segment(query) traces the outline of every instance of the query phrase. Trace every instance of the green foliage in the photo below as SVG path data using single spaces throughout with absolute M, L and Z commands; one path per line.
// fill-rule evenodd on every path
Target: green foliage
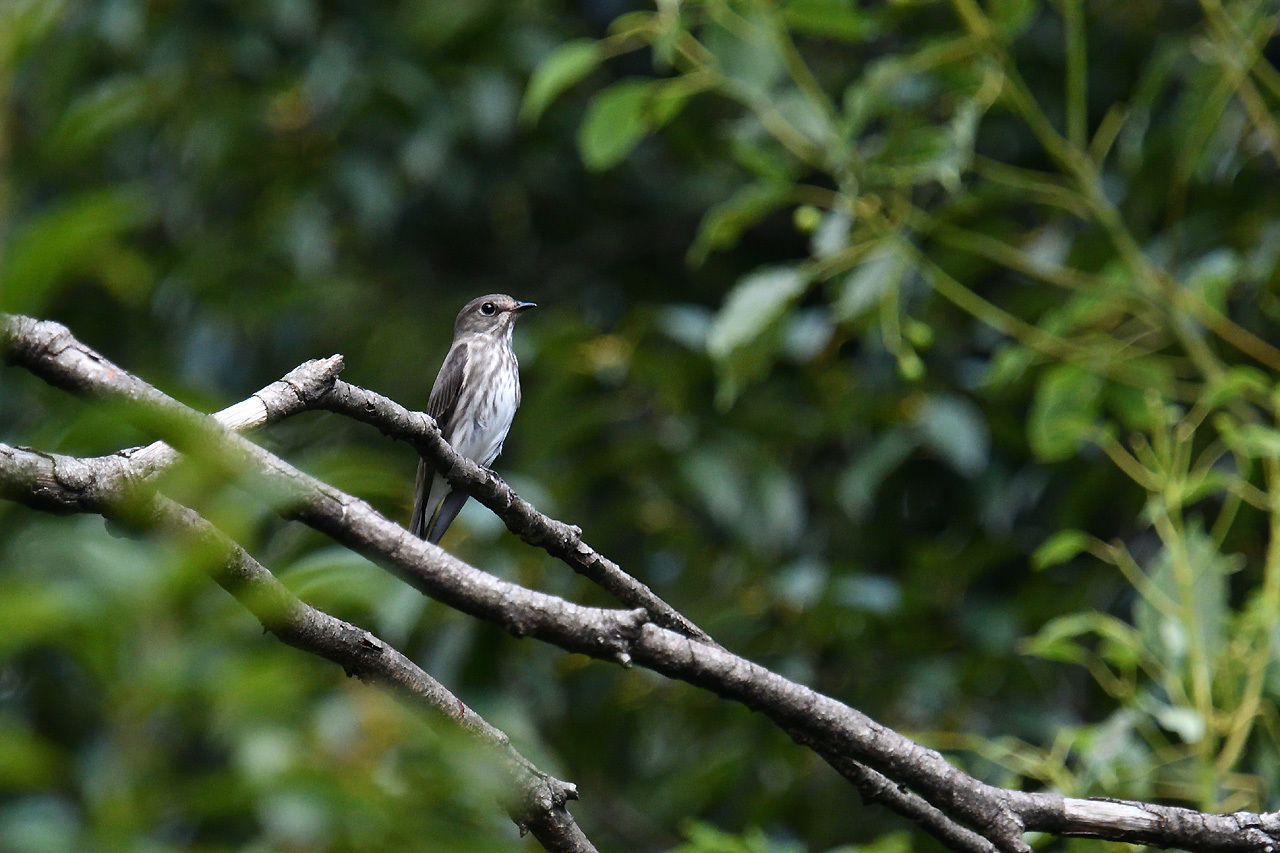
M 615 166 L 623 160 L 646 134 L 648 127 L 645 114 L 655 87 L 650 80 L 623 80 L 597 95 L 589 106 L 580 130 L 578 140 L 584 163 L 591 169 L 602 170 Z
M 1044 569 L 1069 561 L 1087 549 L 1091 538 L 1080 530 L 1063 530 L 1055 533 L 1046 540 L 1032 555 L 1032 563 L 1038 569 Z
M 517 331 L 525 400 L 497 468 L 531 501 L 564 519 L 730 647 L 921 737 L 992 783 L 1232 809 L 1277 809 L 1280 401 L 1278 77 L 1269 4 L 1039 3 L 664 2 L 634 11 L 549 4 L 147 4 L 130 0 L 11 1 L 0 8 L 0 304 L 61 320 L 116 361 L 206 410 L 238 400 L 308 358 L 343 351 L 351 379 L 421 409 L 460 303 L 500 289 L 541 303 Z M 375 692 L 265 636 L 173 543 L 112 538 L 92 519 L 52 519 L 0 503 L 0 839 L 17 849 L 505 850 L 521 843 L 494 803 L 493 774 L 473 754 Z M 393 641 L 584 793 L 574 811 L 603 850 L 928 850 L 934 843 L 880 809 L 860 808 L 843 780 L 754 716 L 696 691 L 519 641 L 434 604 L 193 464 L 167 486 L 234 535 L 304 597 Z M 359 425 L 308 414 L 260 439 L 395 518 L 407 517 L 415 459 Z M 0 374 L 0 440 L 71 453 L 103 453 L 152 438 L 11 369 Z M 495 574 L 594 605 L 608 599 L 468 506 L 445 546 Z
M 686 841 L 672 849 L 671 853 L 804 853 L 804 845 L 775 841 L 757 828 L 739 836 L 724 832 L 709 824 L 698 822 L 689 822 L 684 829 Z M 908 853 L 912 848 L 909 838 L 905 833 L 889 833 L 872 843 L 864 845 L 844 845 L 830 849 L 826 853 Z
M 146 261 L 133 249 L 120 243 L 120 239 L 143 221 L 146 201 L 135 187 L 84 192 L 31 219 L 10 237 L 0 264 L 0 309 L 13 312 L 30 311 L 46 302 L 58 285 L 75 274 L 97 274 L 102 285 L 126 300 L 151 286 L 151 272 Z
M 756 377 L 764 365 L 771 361 L 780 347 L 776 335 L 765 339 L 766 333 L 776 329 L 777 322 L 802 294 L 806 283 L 802 274 L 794 268 L 775 268 L 755 272 L 736 284 L 726 297 L 708 332 L 706 344 L 708 355 L 722 368 L 724 378 L 717 399 L 722 408 L 728 408 L 744 380 Z
M 757 225 L 767 215 L 788 202 L 790 186 L 783 182 L 775 181 L 749 184 L 736 191 L 730 198 L 710 208 L 700 223 L 696 239 L 690 250 L 690 261 L 696 266 L 701 266 L 712 252 L 730 249 L 736 245 L 747 230 Z M 811 208 L 800 208 L 809 211 L 818 212 Z
M 1103 382 L 1097 375 L 1069 365 L 1060 365 L 1045 371 L 1038 383 L 1028 420 L 1028 436 L 1031 447 L 1040 460 L 1055 461 L 1070 458 L 1095 430 L 1100 413 Z
M 530 123 L 536 122 L 550 103 L 567 89 L 597 68 L 604 58 L 599 45 L 593 40 L 576 40 L 561 45 L 540 63 L 529 82 L 521 108 L 521 119 Z

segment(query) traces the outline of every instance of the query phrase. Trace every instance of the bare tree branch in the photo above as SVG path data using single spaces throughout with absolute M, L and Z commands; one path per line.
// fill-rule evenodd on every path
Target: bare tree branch
M 124 371 L 78 341 L 62 325 L 8 316 L 0 329 L 8 343 L 7 360 L 28 368 L 54 385 L 122 404 L 143 428 L 151 428 L 175 448 L 251 474 L 276 498 L 281 514 L 306 523 L 392 571 L 423 592 L 455 608 L 496 623 L 517 636 L 531 635 L 570 650 L 628 665 L 637 653 L 650 668 L 710 689 L 761 711 L 791 732 L 802 732 L 831 752 L 865 761 L 900 782 L 911 785 L 948 815 L 981 827 L 987 838 L 998 837 L 1009 850 L 1027 851 L 1018 821 L 997 796 L 954 798 L 958 785 L 977 782 L 949 765 L 944 758 L 877 724 L 855 710 L 727 652 L 649 623 L 645 610 L 619 611 L 583 607 L 502 581 L 468 565 L 386 519 L 366 503 L 321 483 Z M 850 750 L 854 747 L 870 747 L 871 760 Z M 813 727 L 815 711 L 827 725 Z M 885 767 L 900 769 L 898 776 L 885 771 Z
M 579 798 L 576 787 L 541 771 L 511 745 L 508 736 L 481 717 L 406 656 L 371 633 L 301 602 L 264 567 L 196 512 L 159 495 L 143 495 L 132 489 L 132 461 L 122 454 L 85 460 L 0 445 L 0 496 L 53 513 L 90 512 L 124 522 L 134 527 L 174 534 L 198 546 L 209 575 L 256 616 L 264 627 L 287 644 L 341 665 L 348 674 L 391 691 L 417 709 L 429 710 L 470 735 L 498 757 L 508 776 L 512 794 L 506 807 L 521 830 L 531 832 L 549 852 L 560 853 L 595 853 L 596 849 L 566 810 L 567 801 Z
M 581 528 L 551 518 L 518 496 L 499 476 L 454 452 L 430 416 L 410 410 L 382 395 L 337 379 L 328 390 L 314 397 L 314 405 L 373 425 L 385 435 L 407 442 L 439 469 L 455 488 L 464 489 L 502 519 L 508 528 L 522 540 L 547 551 L 615 596 L 622 603 L 645 610 L 654 623 L 721 649 L 718 643 L 641 582 L 583 542 Z M 921 826 L 950 849 L 967 853 L 990 853 L 995 849 L 987 839 L 956 823 L 925 800 L 863 764 L 825 749 L 794 729 L 789 732 L 796 741 L 811 747 L 859 790 L 864 800 L 881 804 Z
M 629 646 L 646 617 L 642 610 L 624 611 L 584 607 L 495 578 L 405 531 L 365 503 L 310 476 L 225 428 L 211 417 L 191 409 L 116 366 L 78 341 L 59 324 L 0 314 L 0 346 L 9 362 L 25 367 L 53 385 L 118 404 L 139 427 L 150 430 L 179 451 L 225 469 L 229 476 L 248 477 L 266 493 L 282 516 L 303 521 L 391 570 L 421 591 L 454 608 L 496 623 L 517 636 L 532 635 L 577 652 L 630 664 Z
M 244 432 L 277 422 L 314 406 L 318 400 L 330 390 L 344 366 L 343 356 L 335 355 L 328 358 L 308 361 L 249 397 L 210 416 L 225 428 L 234 432 Z M 132 462 L 135 476 L 142 478 L 152 477 L 177 459 L 178 452 L 162 440 L 143 447 L 126 449 L 119 452 Z
M 654 623 L 702 642 L 715 645 L 715 641 L 705 632 L 654 593 L 649 587 L 631 576 L 583 541 L 581 528 L 547 517 L 519 496 L 495 473 L 454 452 L 432 419 L 424 413 L 414 412 L 379 394 L 338 380 L 324 393 L 316 398 L 315 405 L 373 425 L 386 435 L 409 443 L 436 467 L 454 487 L 466 491 L 501 518 L 510 530 L 527 543 L 543 549 L 598 585 L 629 607 L 643 609 Z
M 503 516 L 510 528 L 533 545 L 557 540 L 560 530 L 578 531 L 542 514 L 518 496 L 497 476 L 456 454 L 440 436 L 434 421 L 425 414 L 410 411 L 387 398 L 335 379 L 344 366 L 341 355 L 310 361 L 246 399 L 211 416 L 235 432 L 254 429 L 311 408 L 327 408 L 346 414 L 360 413 L 357 419 L 377 425 L 384 433 L 419 447 L 427 443 L 437 465 L 458 475 L 457 486 L 469 489 L 477 482 L 496 485 L 485 503 Z M 922 826 L 951 849 L 965 853 L 988 853 L 994 849 L 988 840 L 955 823 L 922 798 L 902 788 L 874 770 L 831 752 L 819 750 L 825 760 L 860 790 L 865 801 L 879 803 Z M 574 553 L 605 567 L 606 586 L 620 589 L 623 602 L 654 606 L 656 612 L 671 614 L 669 627 L 695 637 L 703 632 L 620 568 L 580 543 Z M 153 477 L 178 458 L 178 452 L 160 440 L 144 448 L 133 448 L 117 453 L 132 463 L 115 475 L 140 479 Z M 792 732 L 798 741 L 805 742 L 800 734 Z
M 910 786 L 922 799 L 919 803 L 971 828 L 998 850 L 1030 851 L 1022 835 L 1030 830 L 1142 842 L 1200 850 L 1267 850 L 1280 838 L 1280 814 L 1217 815 L 1134 802 L 1069 799 L 1056 794 L 1009 791 L 984 784 L 951 766 L 939 753 L 924 748 L 851 708 L 720 648 L 655 624 L 644 609 L 621 611 L 581 607 L 560 599 L 497 580 L 411 535 L 360 501 L 308 476 L 110 364 L 58 326 L 26 319 L 0 317 L 0 347 L 9 345 L 8 358 L 61 387 L 123 403 L 137 423 L 150 428 L 180 450 L 229 460 L 252 474 L 277 497 L 281 514 L 301 520 L 396 573 L 423 591 L 459 609 L 500 625 L 517 636 L 528 634 L 571 650 L 622 663 L 635 662 L 744 704 L 769 716 L 797 741 L 811 746 L 838 767 L 841 758 L 863 763 L 898 786 Z M 963 850 L 990 850 L 961 833 L 953 833 L 949 843 Z

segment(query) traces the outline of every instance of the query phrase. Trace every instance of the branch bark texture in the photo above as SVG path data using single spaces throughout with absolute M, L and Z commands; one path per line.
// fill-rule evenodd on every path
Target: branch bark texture
M 195 453 L 228 465 L 250 486 L 267 490 L 283 516 L 298 519 L 386 567 L 425 593 L 520 636 L 529 635 L 569 650 L 627 665 L 633 662 L 741 703 L 768 716 L 798 742 L 814 749 L 864 793 L 914 820 L 953 849 L 968 851 L 1030 851 L 1022 834 L 1031 831 L 1112 839 L 1197 850 L 1274 850 L 1280 835 L 1280 816 L 1273 814 L 1214 815 L 1146 803 L 1072 799 L 1051 793 L 1029 793 L 996 788 L 964 774 L 943 758 L 852 708 L 723 649 L 653 593 L 582 542 L 580 530 L 544 516 L 513 493 L 499 478 L 454 455 L 430 419 L 373 393 L 336 381 L 313 392 L 288 391 L 291 401 L 273 411 L 323 407 L 360 419 L 412 444 L 439 466 L 454 485 L 475 494 L 524 540 L 544 548 L 611 591 L 632 609 L 589 608 L 496 579 L 409 534 L 364 502 L 324 484 L 123 371 L 79 343 L 62 327 L 25 318 L 0 319 L 0 346 L 8 347 L 7 359 L 68 390 L 123 404 L 137 423 L 181 451 Z M 59 505 L 47 478 L 14 485 L 35 463 L 17 449 L 0 447 L 0 495 L 53 511 L 95 511 L 88 496 Z M 87 460 L 55 465 L 54 481 L 75 485 L 82 496 L 101 489 Z
M 178 456 L 169 445 L 159 442 L 143 448 L 134 448 L 105 457 L 81 459 L 0 444 L 0 496 L 52 514 L 95 513 L 135 528 L 180 537 L 203 556 L 207 573 L 257 617 L 263 627 L 285 643 L 342 666 L 349 675 L 392 692 L 408 704 L 442 718 L 488 749 L 506 773 L 510 793 L 505 806 L 522 832 L 531 832 L 547 850 L 559 853 L 596 853 L 596 849 L 567 810 L 566 803 L 579 797 L 576 786 L 546 774 L 516 750 L 505 733 L 497 729 L 398 650 L 371 633 L 302 602 L 267 569 L 195 511 L 155 493 L 141 491 L 141 485 Z M 238 428 L 251 428 L 300 410 L 301 395 L 294 395 L 289 380 L 304 378 L 311 384 L 331 382 L 342 362 L 338 358 L 307 363 L 247 400 L 219 413 L 219 419 Z

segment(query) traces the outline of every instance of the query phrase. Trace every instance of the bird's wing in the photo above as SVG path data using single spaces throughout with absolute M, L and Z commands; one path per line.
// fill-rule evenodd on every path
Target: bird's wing
M 465 371 L 468 347 L 464 342 L 452 346 L 437 375 L 429 400 L 427 412 L 436 422 L 447 442 L 451 436 L 454 417 Z M 424 460 L 420 459 L 415 486 L 415 502 L 411 517 L 409 528 L 412 533 L 420 538 L 428 538 L 437 508 L 444 496 L 449 491 L 447 482 Z
M 468 344 L 459 342 L 451 348 L 437 375 L 429 400 L 427 412 L 436 422 L 446 440 L 450 440 L 456 407 L 466 369 L 468 354 Z
M 420 459 L 417 471 L 415 490 L 415 501 L 409 526 L 410 532 L 419 538 L 427 539 L 428 531 L 429 514 L 435 508 L 429 508 L 429 490 L 435 474 L 424 459 Z

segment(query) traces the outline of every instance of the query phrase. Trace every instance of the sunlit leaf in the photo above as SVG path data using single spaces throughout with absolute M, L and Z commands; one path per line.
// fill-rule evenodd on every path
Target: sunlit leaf
M 1280 430 L 1259 424 L 1246 424 L 1240 426 L 1227 436 L 1224 436 L 1234 450 L 1243 456 L 1254 458 L 1280 458 Z
M 884 295 L 900 285 L 911 264 L 911 255 L 895 239 L 877 247 L 862 264 L 848 274 L 841 284 L 832 307 L 833 316 L 839 321 L 846 322 L 856 319 L 877 305 Z
M 579 150 L 586 166 L 594 171 L 603 171 L 621 163 L 647 132 L 646 109 L 654 84 L 646 80 L 624 80 L 599 93 L 589 105 L 578 135 Z
M 1046 624 L 1034 635 L 1022 644 L 1022 653 L 1069 663 L 1083 663 L 1090 653 L 1087 647 L 1081 642 L 1082 638 L 1092 635 L 1105 640 L 1113 646 L 1113 656 L 1123 649 L 1123 661 L 1136 662 L 1141 655 L 1142 643 L 1137 631 L 1113 616 L 1095 612 L 1081 612 L 1055 618 Z
M 807 282 L 797 269 L 782 267 L 755 272 L 740 281 L 728 295 L 716 316 L 708 336 L 707 345 L 709 354 L 714 358 L 722 360 L 730 357 L 734 352 L 755 340 L 766 328 L 779 319 L 784 312 L 804 290 Z
M 867 9 L 847 0 L 792 0 L 783 7 L 783 15 L 788 25 L 794 30 L 808 35 L 819 36 L 858 43 L 864 42 L 881 31 L 879 23 Z
M 1037 457 L 1044 461 L 1058 461 L 1070 457 L 1094 431 L 1100 413 L 1102 380 L 1095 375 L 1072 365 L 1058 365 L 1045 371 L 1037 386 L 1027 425 L 1029 441 Z
M 852 216 L 845 210 L 834 210 L 826 213 L 813 231 L 810 243 L 812 256 L 819 259 L 829 259 L 848 248 Z
M 1192 528 L 1173 547 L 1160 549 L 1144 568 L 1154 589 L 1171 601 L 1187 601 L 1187 607 L 1172 611 L 1141 597 L 1134 606 L 1134 624 L 1142 635 L 1143 647 L 1165 667 L 1181 669 L 1191 657 L 1193 648 L 1201 661 L 1214 661 L 1225 647 L 1229 617 L 1229 576 L 1241 566 L 1240 557 L 1223 554 L 1213 540 L 1202 529 Z
M 1264 372 L 1258 369 L 1244 365 L 1234 365 L 1219 373 L 1209 377 L 1200 401 L 1207 408 L 1220 408 L 1236 401 L 1265 397 L 1272 390 L 1272 383 Z
M 1069 561 L 1087 549 L 1092 538 L 1080 530 L 1063 530 L 1055 533 L 1039 546 L 1032 556 L 1031 561 L 1034 568 L 1041 570 Z
M 937 395 L 929 398 L 922 404 L 917 416 L 923 443 L 938 454 L 959 473 L 973 478 L 985 469 L 990 452 L 991 435 L 981 409 L 972 402 L 957 395 Z
M 737 87 L 755 97 L 767 97 L 775 85 L 781 81 L 786 73 L 784 62 L 775 40 L 768 18 L 762 13 L 749 13 L 745 15 L 735 11 L 724 26 L 714 22 L 706 28 L 703 38 L 706 47 L 714 56 L 718 67 Z
M 553 100 L 567 89 L 585 77 L 598 66 L 603 59 L 603 53 L 597 41 L 584 39 L 566 43 L 558 47 L 539 63 L 530 80 L 520 111 L 520 119 L 527 124 L 534 124 Z
M 1156 702 L 1152 714 L 1162 727 L 1177 734 L 1183 743 L 1190 744 L 1197 744 L 1203 739 L 1208 727 L 1202 715 L 1193 708 L 1168 705 L 1164 703 Z

